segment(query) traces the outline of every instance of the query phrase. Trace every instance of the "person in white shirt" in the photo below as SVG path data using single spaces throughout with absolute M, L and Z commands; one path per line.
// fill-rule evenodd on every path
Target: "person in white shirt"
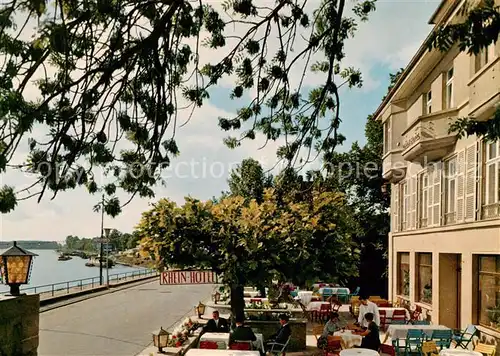
M 360 304 L 358 320 L 357 322 L 360 326 L 364 328 L 368 328 L 369 323 L 365 318 L 365 314 L 369 313 L 373 313 L 373 322 L 378 326 L 380 326 L 380 316 L 378 306 L 374 303 L 368 300 L 368 298 L 366 295 L 362 295 L 359 299 L 361 304 Z

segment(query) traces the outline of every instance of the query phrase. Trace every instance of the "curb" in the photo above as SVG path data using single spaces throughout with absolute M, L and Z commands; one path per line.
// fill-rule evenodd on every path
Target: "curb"
M 52 298 L 43 300 L 40 301 L 40 307 L 45 307 L 40 309 L 40 313 L 41 313 L 59 308 L 70 305 L 100 296 L 109 294 L 151 282 L 159 276 L 150 276 L 132 281 L 123 282 L 119 284 L 111 285 L 109 287 L 105 286 L 95 288 Z M 68 301 L 65 304 L 64 301 Z

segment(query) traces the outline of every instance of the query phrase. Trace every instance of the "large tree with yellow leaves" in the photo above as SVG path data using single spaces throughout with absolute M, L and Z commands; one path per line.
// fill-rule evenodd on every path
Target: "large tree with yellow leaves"
M 161 200 L 150 210 L 144 213 L 138 228 L 144 251 L 150 252 L 161 266 L 173 266 L 181 268 L 209 268 L 222 275 L 223 283 L 231 287 L 231 299 L 233 316 L 243 313 L 243 286 L 269 284 L 274 279 L 303 285 L 308 279 L 323 278 L 342 280 L 357 274 L 358 252 L 352 242 L 351 235 L 357 225 L 350 218 L 343 195 L 331 192 L 315 192 L 309 201 L 296 203 L 289 201 L 284 204 L 278 204 L 274 190 L 266 189 L 262 203 L 252 200 L 249 204 L 240 196 L 226 198 L 217 203 L 211 201 L 203 202 L 188 197 L 183 207 L 165 199 Z

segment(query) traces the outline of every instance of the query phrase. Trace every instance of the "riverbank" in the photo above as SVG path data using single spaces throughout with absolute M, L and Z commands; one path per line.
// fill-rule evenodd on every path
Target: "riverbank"
M 155 262 L 150 259 L 148 259 L 140 257 L 136 257 L 124 255 L 114 255 L 115 263 L 121 265 L 131 267 L 135 267 L 146 268 L 150 269 L 155 268 Z

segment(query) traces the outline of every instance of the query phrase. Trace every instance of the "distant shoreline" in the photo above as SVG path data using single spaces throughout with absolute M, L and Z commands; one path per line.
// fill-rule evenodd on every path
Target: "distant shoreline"
M 24 249 L 33 250 L 57 250 L 62 246 L 55 241 L 49 241 L 27 240 L 16 240 L 18 246 Z M 0 249 L 8 249 L 14 245 L 14 241 L 0 241 Z

